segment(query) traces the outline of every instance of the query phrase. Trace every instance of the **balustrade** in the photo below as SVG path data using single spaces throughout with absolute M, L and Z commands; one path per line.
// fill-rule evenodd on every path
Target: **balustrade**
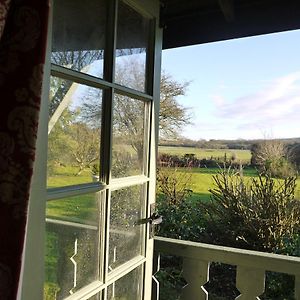
M 237 267 L 236 278 L 236 287 L 241 294 L 235 300 L 260 300 L 259 296 L 263 294 L 265 290 L 265 272 L 268 271 L 290 274 L 295 276 L 295 300 L 300 300 L 300 258 L 240 249 L 212 245 L 200 243 L 178 240 L 160 237 L 155 237 L 155 260 L 159 259 L 159 253 L 183 257 L 183 276 L 187 283 L 182 292 L 181 300 L 208 300 L 208 293 L 204 286 L 209 280 L 209 269 L 210 263 L 215 262 L 232 265 Z M 159 284 L 154 283 L 156 291 L 156 296 L 151 299 L 158 300 L 158 290 Z M 159 268 L 158 264 L 154 261 L 156 269 L 153 278 L 157 281 L 155 276 Z

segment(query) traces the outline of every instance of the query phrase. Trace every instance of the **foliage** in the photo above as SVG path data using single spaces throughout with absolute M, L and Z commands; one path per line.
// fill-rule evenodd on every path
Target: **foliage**
M 146 108 L 145 104 L 141 101 L 130 98 L 119 94 L 115 94 L 114 100 L 113 123 L 113 133 L 115 141 L 119 139 L 119 140 L 123 140 L 123 144 L 132 146 L 136 153 L 140 162 L 143 160 L 144 148 L 144 125 L 146 114 Z
M 157 180 L 158 192 L 162 194 L 164 199 L 165 203 L 171 205 L 176 205 L 180 203 L 186 199 L 192 192 L 190 188 L 192 174 L 188 172 L 178 172 L 178 169 L 170 167 L 165 168 L 159 168 L 157 171 Z
M 49 135 L 48 144 L 48 164 L 50 168 L 50 171 L 54 169 L 55 165 L 76 165 L 79 169 L 76 175 L 78 175 L 82 172 L 84 168 L 90 167 L 91 163 L 95 162 L 99 158 L 100 146 L 100 134 L 99 129 L 88 126 L 86 123 L 82 122 L 76 118 L 76 113 L 66 110 L 64 112 Z
M 251 153 L 249 150 L 231 149 L 206 149 L 193 147 L 175 146 L 166 146 L 160 145 L 158 148 L 159 154 L 169 155 L 181 157 L 189 153 L 195 154 L 195 158 L 200 160 L 203 159 L 210 160 L 208 159 L 213 159 L 217 161 L 223 161 L 226 152 L 227 159 L 231 159 L 234 156 L 236 156 L 235 162 L 240 162 L 244 165 L 250 165 Z
M 183 126 L 190 123 L 189 109 L 178 104 L 178 97 L 185 95 L 190 82 L 180 82 L 176 80 L 170 75 L 163 72 L 161 78 L 160 101 L 159 123 L 160 135 L 164 137 L 176 137 Z M 119 94 L 115 94 L 114 103 L 114 111 L 113 120 L 116 133 L 121 130 L 124 135 L 130 135 L 130 140 L 134 149 L 138 151 L 142 142 L 139 137 L 137 144 L 136 138 L 142 134 L 143 124 L 144 119 L 148 114 L 142 101 L 132 99 L 128 97 Z M 140 91 L 145 91 L 145 72 L 143 63 L 140 62 L 136 56 L 132 58 L 125 60 L 119 63 L 116 72 L 116 82 L 123 85 L 128 86 Z M 100 118 L 101 106 L 97 97 L 92 97 L 95 98 L 83 107 L 84 114 L 90 121 L 94 119 L 95 122 Z
M 116 151 L 116 150 L 112 152 L 112 163 L 111 172 L 113 177 L 126 177 L 132 175 L 131 173 L 137 169 L 138 167 L 136 163 L 130 154 L 126 152 Z
M 210 190 L 212 197 L 211 202 L 199 203 L 200 206 L 210 218 L 207 230 L 208 238 L 209 242 L 225 245 L 262 251 L 277 252 L 283 252 L 286 238 L 299 233 L 300 217 L 300 201 L 294 198 L 296 183 L 296 177 L 289 177 L 282 180 L 276 180 L 267 175 L 263 177 L 260 173 L 257 178 L 250 178 L 246 179 L 237 172 L 231 169 L 224 169 L 218 174 L 213 176 L 215 187 Z
M 92 175 L 95 176 L 99 176 L 100 172 L 100 165 L 98 164 L 93 164 L 91 170 Z
M 199 237 L 202 233 L 205 223 L 199 219 L 200 211 L 198 207 L 197 207 L 190 201 L 188 199 L 178 203 L 174 204 L 165 202 L 163 197 L 159 197 L 157 200 L 157 209 L 159 214 L 163 216 L 163 222 L 158 230 L 158 235 L 176 239 L 189 240 L 194 241 L 198 241 Z
M 161 236 L 178 239 L 197 241 L 200 233 L 204 226 L 199 220 L 199 208 L 190 200 L 191 192 L 191 174 L 188 168 L 183 169 L 179 169 L 169 166 L 157 170 L 157 174 L 158 196 L 156 200 L 156 206 L 159 213 L 163 218 L 163 222 L 159 227 L 157 234 Z M 161 270 L 156 276 L 160 283 L 160 299 L 164 300 L 173 299 L 178 299 L 180 292 L 185 284 L 182 275 L 182 264 L 181 260 L 172 256 L 161 256 Z
M 57 299 L 57 293 L 58 293 L 60 289 L 58 285 L 59 284 L 49 282 L 45 282 L 44 287 L 44 300 L 52 300 Z
M 176 258 L 173 256 L 169 256 L 161 254 L 160 257 L 160 270 L 155 276 L 159 283 L 159 300 L 180 300 L 183 287 L 186 283 L 182 275 L 182 258 Z
M 300 143 L 296 143 L 288 147 L 292 163 L 296 166 L 298 171 L 299 171 L 300 167 Z
M 169 138 L 172 137 L 176 137 L 181 128 L 185 125 L 190 124 L 191 118 L 188 112 L 188 108 L 181 106 L 178 102 L 177 98 L 186 95 L 186 91 L 190 83 L 186 82 L 181 83 L 173 79 L 172 76 L 162 71 L 160 86 L 160 103 L 159 122 L 160 136 Z
M 258 143 L 254 144 L 251 150 L 252 157 L 251 158 L 251 164 L 259 168 L 261 172 L 268 173 L 272 176 L 276 177 L 283 178 L 295 175 L 294 165 L 291 162 L 291 158 L 287 147 L 282 141 L 273 139 L 274 140 L 265 140 Z
M 82 172 L 84 168 L 89 168 L 91 164 L 99 159 L 100 147 L 100 131 L 96 128 L 92 128 L 88 127 L 85 123 L 79 122 L 74 122 L 69 129 L 69 138 L 71 138 L 70 145 L 70 152 L 72 161 L 75 165 L 79 167 L 78 176 Z
M 211 202 L 200 201 L 196 203 L 187 198 L 174 204 L 169 204 L 161 194 L 157 200 L 159 211 L 163 216 L 164 221 L 159 230 L 158 234 L 166 237 L 218 244 L 227 246 L 292 255 L 297 255 L 299 251 L 300 237 L 299 233 L 300 211 L 300 203 L 294 196 L 296 185 L 296 177 L 290 177 L 283 180 L 274 179 L 269 176 L 244 177 L 238 172 L 232 169 L 223 169 L 213 176 L 215 186 L 211 191 Z M 171 293 L 178 295 L 181 287 L 179 283 L 183 281 L 180 262 L 174 257 L 163 258 L 163 265 L 158 276 L 163 282 L 161 286 L 163 297 L 167 298 Z M 211 297 L 217 297 L 220 292 L 227 295 L 224 299 L 232 298 L 232 292 L 235 286 L 235 274 L 223 265 L 213 264 L 210 269 L 211 278 L 210 283 L 210 293 Z M 267 272 L 266 292 L 260 299 L 293 299 L 292 294 L 293 280 L 289 275 Z
M 218 157 L 220 156 L 215 157 L 211 155 L 210 158 L 204 158 L 200 159 L 196 157 L 196 154 L 192 153 L 186 153 L 182 156 L 163 153 L 160 154 L 158 158 L 158 165 L 161 166 L 182 167 L 197 168 L 217 168 L 221 165 L 231 166 L 238 168 L 242 165 L 241 161 L 237 161 L 234 151 L 228 159 L 226 151 L 222 157 Z

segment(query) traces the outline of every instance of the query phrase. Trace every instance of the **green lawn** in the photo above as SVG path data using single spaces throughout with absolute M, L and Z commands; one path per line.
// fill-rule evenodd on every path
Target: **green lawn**
M 209 189 L 213 188 L 214 184 L 213 183 L 213 175 L 217 174 L 221 170 L 218 168 L 193 168 L 189 169 L 179 168 L 179 172 L 185 172 L 192 173 L 191 182 L 191 188 L 193 192 L 191 196 L 192 201 L 206 201 L 210 199 L 210 194 Z M 257 171 L 253 168 L 247 168 L 243 170 L 243 176 L 248 177 L 257 177 Z M 296 197 L 300 199 L 300 178 L 297 180 Z
M 93 182 L 92 181 L 92 174 L 91 169 L 84 169 L 80 175 L 76 175 L 78 172 L 78 167 L 63 166 L 59 166 L 51 169 L 51 173 L 48 173 L 47 182 L 47 187 L 50 188 L 67 186 Z
M 164 153 L 174 155 L 182 156 L 185 154 L 195 154 L 198 159 L 205 159 L 203 158 L 209 159 L 212 157 L 215 159 L 219 158 L 220 160 L 224 159 L 224 156 L 226 152 L 227 159 L 230 159 L 234 154 L 236 157 L 237 161 L 241 161 L 242 163 L 246 163 L 250 162 L 251 157 L 251 153 L 249 150 L 229 149 L 204 149 L 189 147 L 184 147 L 164 146 L 159 146 L 158 151 L 160 154 Z
M 190 174 L 192 174 L 191 179 L 191 188 L 193 192 L 192 191 L 191 199 L 194 201 L 206 201 L 210 199 L 210 194 L 209 189 L 213 188 L 213 175 L 217 174 L 221 170 L 218 168 L 193 168 L 189 169 L 179 168 L 178 171 L 181 172 L 187 172 Z M 243 175 L 249 177 L 257 176 L 256 175 L 257 173 L 255 169 L 250 168 L 248 169 L 243 170 Z

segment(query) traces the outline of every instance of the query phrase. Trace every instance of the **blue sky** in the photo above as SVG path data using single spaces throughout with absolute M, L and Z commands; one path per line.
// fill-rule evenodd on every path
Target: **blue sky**
M 180 105 L 189 107 L 192 115 L 193 125 L 185 127 L 181 135 L 194 139 L 242 139 L 268 138 L 300 137 L 300 30 L 233 40 L 167 50 L 163 51 L 162 68 L 177 80 L 182 81 L 191 81 L 186 96 L 179 98 Z

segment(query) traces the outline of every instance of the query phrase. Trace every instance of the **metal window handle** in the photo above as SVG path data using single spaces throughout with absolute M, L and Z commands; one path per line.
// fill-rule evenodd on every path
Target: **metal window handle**
M 146 224 L 148 223 L 152 225 L 156 225 L 161 224 L 163 219 L 162 220 L 162 216 L 157 213 L 154 213 L 148 218 L 141 219 L 135 222 L 135 225 L 139 225 Z

